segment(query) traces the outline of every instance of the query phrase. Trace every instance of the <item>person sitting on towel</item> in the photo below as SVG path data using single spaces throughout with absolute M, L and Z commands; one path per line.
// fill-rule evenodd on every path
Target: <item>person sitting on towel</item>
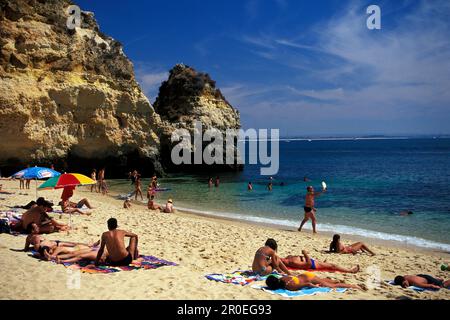
M 316 260 L 309 257 L 307 251 L 303 250 L 302 252 L 303 256 L 293 256 L 291 255 L 285 258 L 280 259 L 287 268 L 302 270 L 315 270 L 319 271 L 323 270 L 332 271 L 336 271 L 346 273 L 357 273 L 360 269 L 359 265 L 356 266 L 350 269 L 338 266 L 334 264 L 316 261 Z
M 98 267 L 100 263 L 106 246 L 108 253 L 106 261 L 109 265 L 116 266 L 128 266 L 131 262 L 139 257 L 138 248 L 138 235 L 125 231 L 117 229 L 117 221 L 115 218 L 111 218 L 107 221 L 108 231 L 103 233 L 101 239 L 101 245 L 95 263 Z M 125 249 L 125 237 L 130 237 L 129 246 Z
M 254 260 L 252 266 L 252 270 L 256 273 L 264 276 L 270 274 L 274 271 L 276 271 L 290 275 L 289 271 L 281 260 L 277 254 L 277 250 L 278 246 L 276 241 L 273 239 L 268 239 L 265 244 L 265 246 L 258 249 L 255 254 Z
M 450 280 L 437 279 L 429 275 L 423 274 L 418 275 L 411 275 L 397 276 L 394 280 L 394 284 L 402 286 L 404 289 L 410 286 L 414 286 L 426 289 L 434 289 L 438 290 L 444 288 L 450 289 Z

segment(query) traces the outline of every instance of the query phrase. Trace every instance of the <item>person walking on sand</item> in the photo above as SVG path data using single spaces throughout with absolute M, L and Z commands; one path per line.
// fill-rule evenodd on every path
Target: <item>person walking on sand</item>
M 139 194 L 141 198 L 141 202 L 143 200 L 142 185 L 141 175 L 139 173 L 136 177 L 135 184 L 135 199 L 136 201 Z
M 93 169 L 92 173 L 91 174 L 91 179 L 95 181 L 95 184 L 91 185 L 91 193 L 95 190 L 97 192 L 98 192 L 97 189 L 97 174 L 96 169 Z
M 116 218 L 111 218 L 107 221 L 108 231 L 103 233 L 101 237 L 101 244 L 95 262 L 96 267 L 101 263 L 101 260 L 106 246 L 108 253 L 106 260 L 107 264 L 113 266 L 128 266 L 131 262 L 139 257 L 138 248 L 138 237 L 136 234 L 122 230 L 117 229 L 118 226 Z M 125 248 L 125 237 L 130 237 L 129 246 Z
M 324 188 L 322 192 L 315 192 L 313 187 L 308 185 L 307 189 L 307 193 L 305 199 L 305 204 L 304 209 L 305 215 L 303 220 L 301 223 L 300 227 L 298 229 L 299 232 L 301 232 L 304 225 L 307 222 L 311 219 L 312 222 L 313 232 L 315 234 L 317 233 L 316 228 L 316 211 L 317 211 L 315 207 L 315 198 L 320 196 L 327 191 Z

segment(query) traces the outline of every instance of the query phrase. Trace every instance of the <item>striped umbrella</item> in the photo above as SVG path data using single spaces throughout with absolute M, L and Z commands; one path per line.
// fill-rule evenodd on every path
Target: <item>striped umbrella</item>
M 84 175 L 75 173 L 71 173 L 67 174 L 63 174 L 57 177 L 51 178 L 41 185 L 40 184 L 39 189 L 60 189 L 70 187 L 74 187 L 82 185 L 89 185 L 96 184 L 96 181 Z

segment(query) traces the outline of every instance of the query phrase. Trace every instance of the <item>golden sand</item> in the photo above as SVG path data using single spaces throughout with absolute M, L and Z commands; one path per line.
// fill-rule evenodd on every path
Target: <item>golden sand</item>
M 330 240 L 329 235 L 313 235 L 309 232 L 299 233 L 262 226 L 209 218 L 180 212 L 173 214 L 156 213 L 134 203 L 130 210 L 122 209 L 123 201 L 89 192 L 86 188 L 77 188 L 73 201 L 87 196 L 96 208 L 91 216 L 73 216 L 75 229 L 69 232 L 47 235 L 47 239 L 86 242 L 98 240 L 102 232 L 106 231 L 106 220 L 111 217 L 117 218 L 120 228 L 139 234 L 139 253 L 150 255 L 178 263 L 177 267 L 164 267 L 154 270 L 142 270 L 109 274 L 81 274 L 80 289 L 70 289 L 67 284 L 69 273 L 64 266 L 42 261 L 29 257 L 26 253 L 13 251 L 24 247 L 25 237 L 0 234 L 0 268 L 2 275 L 0 279 L 0 299 L 202 299 L 285 299 L 252 288 L 209 281 L 204 276 L 209 273 L 219 273 L 250 269 L 255 251 L 262 246 L 267 238 L 274 238 L 279 243 L 279 255 L 300 254 L 305 248 L 313 258 L 349 267 L 359 264 L 362 270 L 357 274 L 317 273 L 318 276 L 325 276 L 355 284 L 365 284 L 370 275 L 369 271 L 375 267 L 380 270 L 382 280 L 393 279 L 395 275 L 425 273 L 445 279 L 450 278 L 449 273 L 440 271 L 440 264 L 450 261 L 449 254 L 387 245 L 371 245 L 370 240 L 364 240 L 378 254 L 373 257 L 364 254 L 352 255 L 332 255 L 325 253 Z M 381 286 L 365 291 L 349 290 L 344 293 L 333 293 L 304 297 L 295 299 L 395 299 L 408 297 L 414 299 L 450 299 L 450 290 L 443 289 L 438 292 L 427 292 L 421 293 L 388 285 L 382 282 Z M 0 210 L 6 210 L 7 206 L 24 205 L 34 198 L 35 190 L 22 191 L 18 189 L 19 181 L 0 181 L 4 189 L 16 193 L 12 195 L 0 194 Z M 41 191 L 39 195 L 58 203 L 60 191 Z M 68 215 L 55 214 L 56 219 L 68 223 Z M 346 245 L 350 242 L 343 236 Z

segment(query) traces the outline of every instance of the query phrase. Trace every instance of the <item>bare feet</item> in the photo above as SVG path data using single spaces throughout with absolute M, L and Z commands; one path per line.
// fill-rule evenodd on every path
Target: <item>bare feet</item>
M 360 266 L 358 265 L 351 269 L 352 272 L 350 273 L 358 273 L 360 270 Z

